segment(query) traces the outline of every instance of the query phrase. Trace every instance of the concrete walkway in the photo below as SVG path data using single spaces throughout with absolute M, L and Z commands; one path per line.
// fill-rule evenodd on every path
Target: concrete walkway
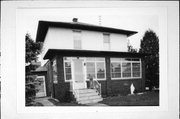
M 108 105 L 100 103 L 90 103 L 85 105 L 89 106 L 108 106 Z
M 53 103 L 48 100 L 49 99 L 51 98 L 49 97 L 43 97 L 39 98 L 36 98 L 35 101 L 36 102 L 40 103 L 44 106 L 55 106 Z
M 35 102 L 42 104 L 44 106 L 57 106 L 55 105 L 47 99 L 53 99 L 50 97 L 40 97 L 42 98 L 37 98 L 36 97 Z M 88 103 L 90 104 L 86 104 L 84 105 L 91 106 L 108 106 L 108 105 L 100 103 Z

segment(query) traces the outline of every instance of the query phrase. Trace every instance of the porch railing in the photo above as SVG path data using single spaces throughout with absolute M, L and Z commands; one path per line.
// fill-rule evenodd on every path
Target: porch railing
M 95 79 L 93 79 L 94 87 L 98 92 L 99 95 L 101 95 L 101 84 Z

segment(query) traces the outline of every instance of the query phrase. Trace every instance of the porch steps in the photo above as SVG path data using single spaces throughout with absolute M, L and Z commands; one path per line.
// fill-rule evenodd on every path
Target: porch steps
M 83 104 L 96 103 L 103 100 L 103 98 L 99 95 L 98 94 L 96 90 L 94 89 L 78 89 L 77 91 L 76 89 L 76 93 L 75 96 L 76 100 L 78 103 L 79 104 Z

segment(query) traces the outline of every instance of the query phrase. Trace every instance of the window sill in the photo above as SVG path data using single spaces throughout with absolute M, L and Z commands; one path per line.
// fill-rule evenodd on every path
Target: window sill
M 134 80 L 138 79 L 141 79 L 143 77 L 132 77 L 134 78 L 130 77 L 126 77 L 128 78 L 110 78 L 113 80 L 129 80 L 136 79 Z

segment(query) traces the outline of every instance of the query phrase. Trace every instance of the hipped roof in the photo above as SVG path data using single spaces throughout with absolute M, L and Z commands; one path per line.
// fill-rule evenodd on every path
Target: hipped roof
M 84 23 L 78 22 L 60 22 L 44 21 L 39 21 L 37 33 L 36 38 L 36 42 L 41 41 L 39 42 L 44 42 L 44 39 L 46 35 L 47 31 L 49 27 L 57 27 L 62 28 L 77 29 L 84 30 L 95 31 L 106 32 L 113 33 L 124 34 L 128 36 L 128 37 L 132 35 L 138 33 L 135 31 L 126 30 L 114 28 L 101 26 Z

